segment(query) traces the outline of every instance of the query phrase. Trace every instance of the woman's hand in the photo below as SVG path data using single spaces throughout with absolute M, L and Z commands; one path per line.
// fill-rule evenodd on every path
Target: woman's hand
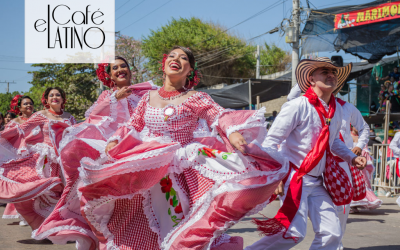
M 278 186 L 274 192 L 274 194 L 281 196 L 285 195 L 284 194 L 284 186 L 283 181 L 281 181 Z
M 109 143 L 108 144 L 105 149 L 106 154 L 108 154 L 109 150 L 110 150 L 115 147 L 118 143 L 118 141 L 113 141 Z
M 247 145 L 247 143 L 242 135 L 238 132 L 234 132 L 229 135 L 229 140 L 232 145 L 238 150 L 244 154 L 246 153 L 244 148 L 243 145 Z
M 127 86 L 123 86 L 125 87 L 120 88 L 118 91 L 115 96 L 118 101 L 127 97 L 132 93 L 132 90 Z

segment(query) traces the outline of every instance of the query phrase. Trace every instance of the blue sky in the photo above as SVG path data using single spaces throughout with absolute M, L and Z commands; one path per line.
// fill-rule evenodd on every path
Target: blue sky
M 177 0 L 115 0 L 116 16 L 116 31 L 121 30 L 121 33 L 139 39 L 150 34 L 150 30 L 155 30 L 166 24 L 172 17 L 177 18 L 181 17 L 188 18 L 194 16 L 206 21 L 212 21 L 225 27 L 229 28 L 252 16 L 261 10 L 278 2 L 284 2 L 274 8 L 233 28 L 230 32 L 246 39 L 257 36 L 278 26 L 283 18 L 289 18 L 292 10 L 292 1 L 288 0 L 273 1 L 269 0 L 250 0 L 246 1 L 230 0 L 205 0 L 201 1 Z M 24 37 L 24 0 L 14 0 L 2 2 L 2 13 L 0 17 L 2 39 L 0 39 L 0 83 L 7 80 L 18 82 L 10 85 L 10 91 L 28 91 L 31 86 L 28 82 L 33 78 L 27 72 L 33 68 L 24 62 L 24 47 L 25 39 L 30 40 Z M 253 44 L 274 43 L 286 50 L 291 50 L 290 46 L 285 43 L 282 37 L 277 33 L 270 35 L 266 35 L 254 40 Z M 352 5 L 366 3 L 372 1 L 360 0 L 336 1 L 332 0 L 311 0 L 312 4 L 319 8 L 348 4 Z M 360 61 L 353 56 L 340 53 L 344 58 L 345 62 Z M 6 93 L 6 84 L 0 84 L 0 93 Z M 301 0 L 301 5 L 306 7 L 306 0 Z M 338 53 L 327 53 L 328 57 Z M 165 5 L 157 10 L 154 10 L 163 5 Z

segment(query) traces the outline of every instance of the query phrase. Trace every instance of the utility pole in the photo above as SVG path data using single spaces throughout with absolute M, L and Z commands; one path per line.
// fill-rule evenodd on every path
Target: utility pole
M 257 47 L 257 56 L 256 71 L 256 79 L 260 79 L 260 48 L 258 44 Z
M 300 20 L 300 13 L 299 0 L 292 0 L 293 2 L 293 13 L 292 11 L 293 17 L 293 21 L 294 31 L 295 41 L 297 41 L 292 44 L 292 87 L 294 87 L 297 83 L 295 73 L 296 68 L 299 62 L 299 40 Z
M 9 93 L 9 84 L 11 83 L 12 84 L 16 84 L 16 82 L 12 81 L 14 82 L 7 81 L 3 81 L 5 82 L 0 82 L 1 83 L 7 83 L 7 88 L 6 92 Z

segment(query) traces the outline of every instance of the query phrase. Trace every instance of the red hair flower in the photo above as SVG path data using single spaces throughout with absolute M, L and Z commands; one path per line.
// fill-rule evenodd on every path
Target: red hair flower
M 114 87 L 114 83 L 111 79 L 110 75 L 107 72 L 107 68 L 110 67 L 109 63 L 102 63 L 98 64 L 98 70 L 97 68 L 96 73 L 97 75 L 99 80 L 103 82 L 104 85 L 112 89 Z
M 10 108 L 12 108 L 8 111 L 11 112 L 12 112 L 16 114 L 17 115 L 21 114 L 20 113 L 19 107 L 18 105 L 19 99 L 24 95 L 17 95 L 11 100 L 10 104 Z

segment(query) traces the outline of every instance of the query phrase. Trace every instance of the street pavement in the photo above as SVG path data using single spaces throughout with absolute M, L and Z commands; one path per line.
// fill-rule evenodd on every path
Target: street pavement
M 395 201 L 397 198 L 380 198 L 385 202 L 380 209 L 369 211 L 363 210 L 358 214 L 352 214 L 349 216 L 346 233 L 343 242 L 346 250 L 400 250 L 400 208 Z M 0 249 L 4 249 L 23 250 L 27 249 L 34 250 L 72 250 L 76 248 L 74 243 L 64 245 L 54 245 L 48 242 L 37 242 L 31 238 L 31 231 L 30 227 L 23 227 L 19 226 L 17 220 L 8 220 L 0 219 Z M 245 247 L 260 239 L 259 235 L 254 224 L 251 222 L 251 218 L 245 218 L 240 222 L 229 230 L 228 233 L 233 236 L 239 236 L 243 237 Z M 311 244 L 313 237 L 312 223 L 308 220 L 308 230 L 306 238 L 292 250 L 307 250 Z M 275 201 L 260 213 L 268 217 L 273 217 L 276 213 L 279 207 L 279 202 Z M 257 214 L 252 218 L 263 218 L 261 215 Z M 0 207 L 0 214 L 4 212 L 4 207 Z

